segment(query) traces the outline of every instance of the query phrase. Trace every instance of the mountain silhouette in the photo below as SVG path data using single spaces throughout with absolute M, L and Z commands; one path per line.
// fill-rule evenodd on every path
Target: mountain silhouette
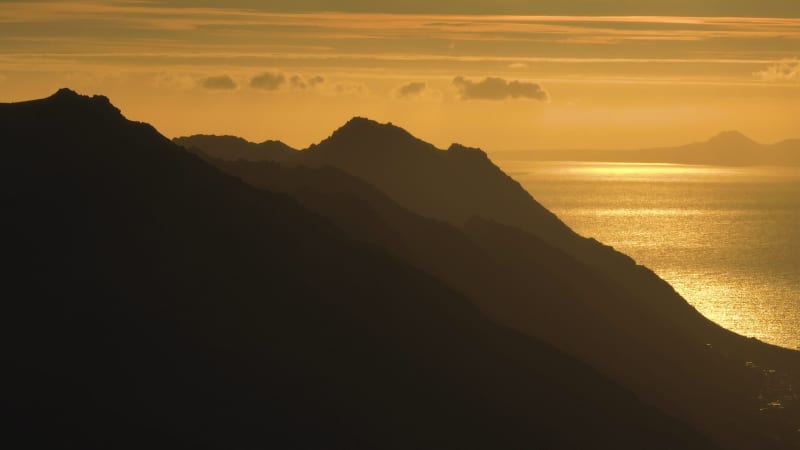
M 797 410 L 776 412 L 776 417 L 763 422 L 761 407 L 796 387 L 800 355 L 730 333 L 705 319 L 653 273 L 607 247 L 575 235 L 550 214 L 537 214 L 541 207 L 515 183 L 505 183 L 482 202 L 531 210 L 480 218 L 488 209 L 461 212 L 472 216 L 462 225 L 460 215 L 430 213 L 427 202 L 412 195 L 420 173 L 424 184 L 439 176 L 439 185 L 447 185 L 451 175 L 467 172 L 461 165 L 473 165 L 468 194 L 451 189 L 438 205 L 446 211 L 448 202 L 469 204 L 469 196 L 503 176 L 481 151 L 454 145 L 447 151 L 438 150 L 398 128 L 356 118 L 325 141 L 298 154 L 292 164 L 209 161 L 254 186 L 287 193 L 330 219 L 353 237 L 371 242 L 455 287 L 496 319 L 525 333 L 545 339 L 597 367 L 647 400 L 678 416 L 687 418 L 730 448 L 779 448 L 794 439 Z M 764 402 L 762 369 L 751 370 L 746 363 L 775 371 L 790 380 L 784 390 L 766 395 L 773 400 Z M 351 176 L 375 169 L 383 176 L 370 175 L 370 184 Z M 436 165 L 435 160 L 454 151 L 462 155 Z M 297 161 L 312 161 L 317 168 L 295 166 Z M 299 157 L 311 150 L 324 155 Z M 523 196 L 527 203 L 506 200 Z M 773 435 L 781 435 L 783 444 L 773 441 Z M 407 156 L 402 145 L 410 146 Z M 490 176 L 487 184 L 481 174 Z
M 440 150 L 392 124 L 381 124 L 365 118 L 354 118 L 338 129 L 327 139 L 293 155 L 289 163 L 313 166 L 329 166 L 339 168 L 377 187 L 403 206 L 422 215 L 462 225 L 474 215 L 496 218 L 503 223 L 523 223 L 549 235 L 566 235 L 570 231 L 556 216 L 537 203 L 531 201 L 531 197 L 521 186 L 492 163 L 483 151 L 455 144 L 444 150 Z M 187 136 L 179 141 L 184 146 L 198 148 L 215 157 L 217 152 L 207 150 L 208 141 Z M 219 140 L 214 144 L 222 148 L 224 142 Z M 495 202 L 499 198 L 503 199 L 501 204 Z
M 85 97 L 63 89 L 47 99 L 0 105 L 6 174 L 3 178 L 5 257 L 14 265 L 4 284 L 6 306 L 0 323 L 6 390 L 2 404 L 5 440 L 20 448 L 222 448 L 343 449 L 373 448 L 488 449 L 519 448 L 715 448 L 687 426 L 653 409 L 585 365 L 540 342 L 490 322 L 460 293 L 370 244 L 354 240 L 330 221 L 283 194 L 256 189 L 222 172 L 168 140 L 147 124 L 127 121 L 105 96 Z
M 707 145 L 724 147 L 727 146 L 739 148 L 748 147 L 757 147 L 759 144 L 740 132 L 735 130 L 731 130 L 729 131 L 724 131 L 713 137 L 707 142 Z
M 183 146 L 199 146 L 208 154 L 217 158 L 232 160 L 239 160 L 260 161 L 265 160 L 286 161 L 297 151 L 280 141 L 269 140 L 256 144 L 234 136 L 195 135 L 190 138 L 175 138 L 174 142 Z
M 694 143 L 676 147 L 666 147 L 636 150 L 555 150 L 506 152 L 506 156 L 527 160 L 560 161 L 630 162 L 650 163 L 696 164 L 728 166 L 752 166 L 757 165 L 796 166 L 800 165 L 800 139 L 788 140 L 768 145 L 758 143 L 738 131 L 725 131 L 704 142 Z
M 567 233 L 567 227 L 550 212 L 540 205 L 531 202 L 530 195 L 513 180 L 492 164 L 484 152 L 459 145 L 452 145 L 446 150 L 439 150 L 429 144 L 415 138 L 404 130 L 390 124 L 382 125 L 368 119 L 353 119 L 328 138 L 298 154 L 292 162 L 310 165 L 327 165 L 339 168 L 374 185 L 402 205 L 425 216 L 462 224 L 474 215 L 498 218 L 501 222 L 535 224 L 546 234 Z M 499 198 L 503 199 L 502 205 L 494 201 Z

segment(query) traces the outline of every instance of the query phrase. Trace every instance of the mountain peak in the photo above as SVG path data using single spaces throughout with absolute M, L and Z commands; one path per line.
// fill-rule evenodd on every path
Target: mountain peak
M 368 118 L 360 116 L 355 116 L 348 120 L 342 128 L 349 127 L 358 127 L 377 126 L 382 125 L 378 122 Z
M 488 155 L 482 150 L 478 148 L 474 147 L 470 147 L 457 143 L 452 143 L 448 149 L 448 153 L 452 155 L 464 156 L 471 157 L 477 157 L 485 160 L 489 160 Z
M 75 106 L 79 105 L 85 108 L 93 110 L 94 112 L 105 113 L 115 116 L 121 116 L 121 111 L 112 104 L 108 97 L 100 95 L 88 96 L 80 94 L 71 89 L 65 87 L 60 89 L 44 101 L 54 104 Z
M 739 131 L 733 130 L 729 130 L 720 133 L 710 139 L 708 143 L 724 145 L 757 145 L 757 143 Z
M 365 117 L 355 116 L 334 132 L 334 135 L 341 133 L 356 133 L 360 134 L 365 133 L 369 134 L 386 133 L 401 134 L 411 136 L 407 131 L 394 125 L 390 122 L 386 123 L 381 123 Z
M 390 123 L 382 123 L 363 117 L 354 117 L 336 131 L 328 138 L 319 144 L 311 147 L 314 148 L 324 147 L 337 149 L 336 151 L 357 152 L 361 153 L 379 150 L 383 152 L 401 149 L 407 151 L 411 149 L 424 147 L 426 150 L 433 147 L 415 137 L 404 129 Z
M 75 91 L 71 89 L 65 87 L 60 89 L 56 92 L 49 98 L 54 99 L 65 98 L 70 98 L 74 99 L 83 97 Z

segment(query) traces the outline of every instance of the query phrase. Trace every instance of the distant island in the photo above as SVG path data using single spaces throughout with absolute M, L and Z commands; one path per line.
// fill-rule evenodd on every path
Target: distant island
M 664 147 L 634 150 L 595 150 L 577 149 L 522 151 L 504 152 L 504 156 L 512 156 L 517 159 L 545 161 L 574 161 L 687 164 L 733 166 L 754 166 L 759 165 L 782 166 L 800 166 L 800 139 L 788 139 L 772 144 L 764 144 L 756 142 L 738 131 L 725 131 L 704 142 L 700 142 L 674 147 Z

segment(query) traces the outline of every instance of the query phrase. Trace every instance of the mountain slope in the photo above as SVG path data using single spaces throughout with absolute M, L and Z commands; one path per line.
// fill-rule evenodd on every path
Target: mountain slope
M 781 396 L 780 392 L 763 392 L 761 371 L 744 365 L 747 360 L 763 361 L 764 356 L 757 351 L 732 356 L 727 345 L 716 346 L 731 335 L 706 321 L 706 327 L 719 335 L 686 333 L 602 275 L 528 233 L 479 219 L 472 219 L 463 230 L 448 224 L 416 215 L 404 209 L 373 187 L 334 168 L 285 167 L 275 163 L 227 162 L 210 159 L 213 164 L 255 186 L 278 192 L 287 192 L 308 207 L 330 218 L 353 238 L 372 243 L 432 274 L 462 292 L 493 317 L 529 334 L 542 337 L 604 370 L 637 391 L 640 396 L 679 416 L 687 418 L 734 448 L 757 448 L 770 440 L 765 437 L 784 427 L 782 434 L 794 434 L 794 429 L 788 426 L 796 415 L 789 413 L 760 424 L 761 407 Z
M 686 427 L 639 403 L 633 396 L 553 349 L 488 322 L 463 298 L 433 278 L 351 239 L 286 196 L 258 191 L 222 173 L 169 142 L 148 125 L 129 122 L 103 97 L 86 98 L 64 89 L 49 99 L 0 106 L 0 129 L 8 145 L 3 155 L 9 169 L 3 178 L 5 255 L 15 265 L 5 285 L 8 295 L 2 322 L 4 366 L 14 389 L 3 398 L 4 438 L 28 448 L 454 448 L 711 448 L 709 444 Z
M 686 417 L 733 448 L 773 448 L 793 444 L 798 405 L 784 399 L 798 383 L 799 354 L 731 334 L 701 316 L 652 272 L 606 247 L 558 228 L 558 221 L 540 231 L 539 222 L 503 224 L 498 218 L 468 220 L 463 230 L 411 214 L 371 186 L 330 168 L 282 167 L 276 164 L 214 161 L 220 168 L 258 187 L 289 193 L 311 208 L 327 216 L 353 236 L 367 240 L 447 282 L 499 320 L 531 335 L 543 338 L 589 362 L 636 391 L 639 396 L 680 417 Z M 351 123 L 334 134 L 339 144 L 329 147 L 311 147 L 328 153 L 324 158 L 348 171 L 352 160 L 359 160 L 352 172 L 367 172 L 372 167 L 409 186 L 397 187 L 376 176 L 370 178 L 380 189 L 408 192 L 419 189 L 417 173 L 435 169 L 444 186 L 450 173 L 464 173 L 459 160 L 446 160 L 437 167 L 434 159 L 448 153 L 418 141 L 406 132 L 387 125 L 358 124 L 369 133 L 361 142 Z M 501 207 L 509 204 L 536 212 L 540 207 L 528 196 L 528 205 L 504 201 L 509 191 L 521 188 L 510 183 L 488 200 Z M 750 368 L 746 363 L 777 371 L 788 384 L 777 389 L 763 387 L 774 384 L 762 369 Z M 760 408 L 780 398 L 787 407 L 766 419 Z M 440 204 L 441 208 L 455 196 L 468 204 L 469 194 L 453 189 Z M 472 191 L 484 187 L 482 176 L 471 177 Z M 412 211 L 426 213 L 411 196 Z M 481 169 L 495 176 L 488 160 Z M 540 221 L 550 220 L 547 215 L 538 215 Z M 404 145 L 412 146 L 404 157 Z M 475 217 L 486 211 L 471 211 Z M 306 157 L 317 162 L 321 156 Z M 776 435 L 783 444 L 772 440 Z M 337 134 L 349 133 L 346 139 Z

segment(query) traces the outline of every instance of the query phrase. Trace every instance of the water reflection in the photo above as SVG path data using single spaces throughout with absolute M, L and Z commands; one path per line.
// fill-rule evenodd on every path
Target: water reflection
M 702 313 L 718 323 L 742 334 L 792 348 L 800 348 L 800 226 L 800 170 L 792 168 L 739 168 L 652 164 L 498 161 L 503 169 L 518 174 L 514 177 L 541 202 L 579 233 L 593 237 L 626 253 L 654 270 Z
M 570 176 L 610 179 L 623 177 L 630 181 L 639 180 L 652 180 L 656 177 L 661 179 L 687 176 L 698 177 L 709 177 L 716 178 L 724 176 L 734 176 L 741 173 L 741 169 L 706 166 L 693 166 L 656 163 L 585 163 L 575 162 L 568 165 L 550 165 L 549 169 L 558 174 Z M 543 166 L 543 170 L 547 170 L 548 166 Z

